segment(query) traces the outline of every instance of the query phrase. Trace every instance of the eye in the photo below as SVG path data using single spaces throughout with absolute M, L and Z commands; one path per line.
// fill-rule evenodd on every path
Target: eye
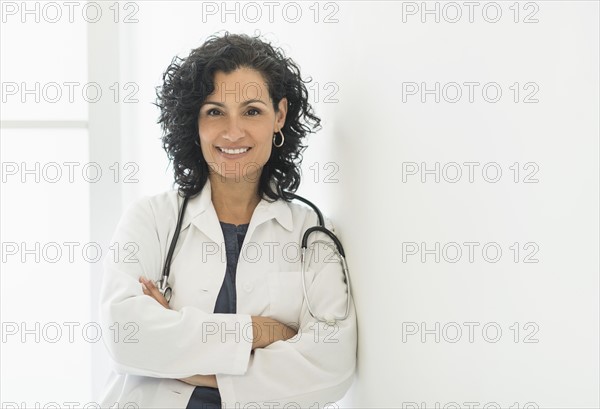
M 251 116 L 256 116 L 260 114 L 262 112 L 259 109 L 255 108 L 251 108 L 247 111 L 250 117 Z M 254 113 L 256 114 L 251 114 Z
M 206 111 L 206 115 L 211 116 L 216 116 L 220 115 L 221 113 L 218 109 L 214 108 L 212 108 Z M 213 115 L 213 111 L 215 114 Z

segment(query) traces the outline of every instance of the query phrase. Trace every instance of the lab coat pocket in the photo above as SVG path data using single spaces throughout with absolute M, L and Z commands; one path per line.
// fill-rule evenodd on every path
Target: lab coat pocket
M 303 298 L 303 289 L 302 284 L 301 271 L 297 270 L 292 271 L 270 272 L 268 276 L 270 297 L 271 301 L 271 317 L 291 327 L 297 328 L 300 319 L 300 315 Z

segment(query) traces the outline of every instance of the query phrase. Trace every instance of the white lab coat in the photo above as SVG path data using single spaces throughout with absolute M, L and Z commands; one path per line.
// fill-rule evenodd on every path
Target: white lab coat
M 317 223 L 316 213 L 306 206 L 281 200 L 270 203 L 263 198 L 253 213 L 239 258 L 236 275 L 237 314 L 212 314 L 224 277 L 227 263 L 223 235 L 211 198 L 210 182 L 208 180 L 200 194 L 189 200 L 173 259 L 169 281 L 173 290 L 170 309 L 166 309 L 149 296 L 144 295 L 138 277 L 143 276 L 154 281 L 159 279 L 173 234 L 182 200 L 174 190 L 141 199 L 130 205 L 122 217 L 111 242 L 113 252 L 104 259 L 104 274 L 101 292 L 100 315 L 104 342 L 113 360 L 114 368 L 100 402 L 103 407 L 165 408 L 185 408 L 195 387 L 176 379 L 199 374 L 215 374 L 224 408 L 265 407 L 281 408 L 308 407 L 323 408 L 326 404 L 341 399 L 352 383 L 355 369 L 357 340 L 356 315 L 352 301 L 349 318 L 332 326 L 317 322 L 310 315 L 303 297 L 298 250 L 303 232 Z M 339 315 L 345 311 L 346 288 L 340 263 L 320 245 L 306 275 L 307 289 L 313 310 L 320 315 L 330 312 Z M 252 338 L 251 315 L 267 316 L 298 328 L 298 335 L 286 341 L 279 341 L 251 353 Z M 330 240 L 325 234 L 312 233 L 309 243 L 316 239 Z M 326 227 L 334 228 L 326 217 Z

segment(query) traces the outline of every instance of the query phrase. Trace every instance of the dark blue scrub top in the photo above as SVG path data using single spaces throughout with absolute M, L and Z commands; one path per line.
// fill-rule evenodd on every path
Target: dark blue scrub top
M 247 230 L 249 224 L 236 225 L 228 223 L 220 222 L 224 236 L 227 260 L 226 274 L 221 288 L 215 304 L 214 313 L 236 313 L 236 269 L 240 252 Z M 188 403 L 186 409 L 221 409 L 221 398 L 218 388 L 196 386 Z

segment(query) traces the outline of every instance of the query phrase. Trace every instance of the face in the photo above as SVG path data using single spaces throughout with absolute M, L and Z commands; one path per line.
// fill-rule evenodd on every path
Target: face
M 200 144 L 203 155 L 209 166 L 211 177 L 220 176 L 226 181 L 258 183 L 262 169 L 269 158 L 272 149 L 278 149 L 273 146 L 273 135 L 283 127 L 287 110 L 287 101 L 284 97 L 279 104 L 279 112 L 275 112 L 265 79 L 258 71 L 248 68 L 240 68 L 230 73 L 216 72 L 214 76 L 215 91 L 206 98 L 200 108 L 198 122 Z

